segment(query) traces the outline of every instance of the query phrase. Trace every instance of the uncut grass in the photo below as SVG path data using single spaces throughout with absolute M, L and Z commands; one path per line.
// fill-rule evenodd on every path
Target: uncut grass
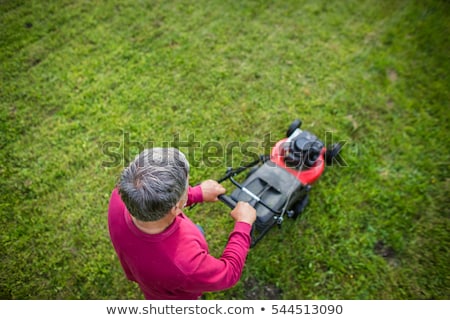
M 1 244 L 2 268 L 0 296 L 7 299 L 142 299 L 137 286 L 126 281 L 108 238 L 106 214 L 109 195 L 122 168 L 142 147 L 174 143 L 187 153 L 193 166 L 191 182 L 220 177 L 228 165 L 236 165 L 247 158 L 244 153 L 230 150 L 231 143 L 256 142 L 255 152 L 267 151 L 264 138 L 269 134 L 272 142 L 281 139 L 292 119 L 301 118 L 305 127 L 324 139 L 345 142 L 343 157 L 346 165 L 329 167 L 312 191 L 310 205 L 299 219 L 285 221 L 281 229 L 275 229 L 250 253 L 240 282 L 233 289 L 205 295 L 209 299 L 449 299 L 448 146 L 448 27 L 448 4 L 441 1 L 426 1 L 418 4 L 407 1 L 285 1 L 281 2 L 247 1 L 243 4 L 218 1 L 182 1 L 137 3 L 133 1 L 49 1 L 45 2 L 25 1 L 1 4 L 1 152 Z M 223 204 L 202 204 L 186 212 L 204 226 L 212 253 L 219 257 L 233 225 Z M 200 148 L 208 143 L 221 146 L 220 150 Z

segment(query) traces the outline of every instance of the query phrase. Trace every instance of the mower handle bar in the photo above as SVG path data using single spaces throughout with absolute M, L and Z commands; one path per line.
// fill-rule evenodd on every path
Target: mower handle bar
M 240 173 L 256 165 L 261 162 L 264 162 L 267 157 L 263 155 L 262 155 L 258 157 L 258 159 L 246 165 L 240 167 L 236 169 L 230 168 L 228 168 L 225 176 L 221 178 L 216 182 L 221 183 L 226 180 L 231 178 L 231 177 Z M 236 207 L 237 203 L 229 196 L 225 194 L 223 194 L 218 196 L 218 199 L 228 206 L 230 209 L 234 209 Z
M 255 224 L 252 225 L 251 234 L 251 243 L 250 248 L 254 247 L 263 237 L 275 224 L 276 224 L 275 219 L 272 224 L 267 227 L 257 236 L 255 236 Z M 234 209 L 237 204 L 231 197 L 225 194 L 223 194 L 218 196 L 219 200 L 226 204 L 230 209 Z
M 219 200 L 223 202 L 225 204 L 231 209 L 234 209 L 236 207 L 237 203 L 229 196 L 225 194 L 223 194 L 218 196 Z

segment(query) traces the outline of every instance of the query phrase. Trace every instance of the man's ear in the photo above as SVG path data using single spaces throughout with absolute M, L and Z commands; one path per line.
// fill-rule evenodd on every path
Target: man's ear
M 177 201 L 176 208 L 177 208 L 181 210 L 183 210 L 184 206 L 184 201 L 183 196 L 178 203 Z
M 170 215 L 174 217 L 178 215 L 179 206 L 178 202 L 169 212 L 169 216 Z

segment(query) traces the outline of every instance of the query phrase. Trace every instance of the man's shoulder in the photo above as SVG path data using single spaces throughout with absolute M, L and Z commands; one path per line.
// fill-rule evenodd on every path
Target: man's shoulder
M 208 256 L 208 252 L 202 245 L 198 240 L 194 240 L 190 239 L 181 245 L 175 257 L 174 262 L 179 270 L 183 272 L 186 276 L 194 273 L 199 267 L 203 263 L 204 259 Z
M 120 222 L 120 224 L 125 223 L 124 219 L 125 205 L 122 200 L 119 193 L 117 188 L 115 188 L 111 193 L 111 194 L 108 207 L 108 223 L 110 228 L 112 227 L 111 226 L 116 224 Z
M 207 255 L 209 254 L 206 240 L 199 229 L 188 217 L 182 214 L 177 218 L 180 220 L 180 224 L 177 244 L 177 248 L 175 256 L 175 263 L 180 270 L 185 274 L 192 274 L 204 260 Z
M 121 207 L 119 208 L 123 208 L 124 204 L 120 196 L 119 192 L 117 188 L 114 188 L 111 193 L 109 200 L 109 210 L 111 210 Z

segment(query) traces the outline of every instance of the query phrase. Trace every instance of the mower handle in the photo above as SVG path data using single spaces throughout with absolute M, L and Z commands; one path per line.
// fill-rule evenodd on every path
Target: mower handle
M 237 204 L 230 196 L 223 194 L 218 196 L 219 200 L 223 202 L 225 204 L 231 209 L 234 209 Z
M 223 194 L 218 196 L 219 200 L 223 202 L 225 204 L 231 209 L 233 209 L 235 208 L 237 204 L 230 196 Z M 253 224 L 251 230 L 250 237 L 251 235 L 251 242 L 250 247 L 251 247 L 255 246 L 258 241 L 263 237 L 261 235 L 260 237 L 255 239 L 254 235 L 255 229 L 255 224 Z M 267 231 L 263 233 L 267 233 Z

